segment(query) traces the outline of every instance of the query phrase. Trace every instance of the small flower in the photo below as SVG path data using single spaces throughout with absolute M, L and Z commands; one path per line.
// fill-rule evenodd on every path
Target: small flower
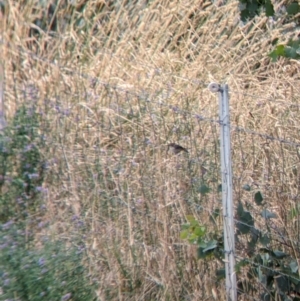
M 3 243 L 5 244 L 0 244 L 0 250 L 4 249 L 8 247 L 8 243 Z
M 76 255 L 77 253 L 77 255 L 82 253 L 83 251 L 84 253 L 85 247 L 83 246 L 78 246 L 77 249 Z
M 39 258 L 38 262 L 39 266 L 44 266 L 46 262 L 44 258 L 42 257 L 40 258 Z
M 145 144 L 147 145 L 151 145 L 152 143 L 150 139 L 146 138 L 144 141 Z
M 24 200 L 20 197 L 19 196 L 16 200 L 17 204 L 18 204 L 20 205 L 24 203 Z
M 63 111 L 63 115 L 68 116 L 71 114 L 70 109 L 66 109 Z
M 42 221 L 38 223 L 38 228 L 43 228 L 44 227 L 46 223 L 45 223 Z
M 37 173 L 31 173 L 33 174 L 28 174 L 29 179 L 35 179 L 39 178 L 39 174 Z
M 204 117 L 200 115 L 197 114 L 195 115 L 196 119 L 201 121 L 204 120 Z
M 23 152 L 27 152 L 31 150 L 33 147 L 33 145 L 32 144 L 28 144 L 27 147 L 26 145 L 23 151 Z
M 173 106 L 170 108 L 174 111 L 172 112 L 178 113 L 179 112 L 179 108 L 175 106 Z
M 45 204 L 42 204 L 40 207 L 41 210 L 46 210 L 47 208 Z
M 2 224 L 2 229 L 4 230 L 8 230 L 11 226 L 12 225 L 15 223 L 11 220 L 9 221 L 4 224 Z
M 38 192 L 46 192 L 46 188 L 45 190 L 42 186 L 37 186 L 36 188 L 35 186 L 35 191 Z
M 62 301 L 66 301 L 70 299 L 72 295 L 71 293 L 68 293 L 62 297 L 61 300 Z
M 79 216 L 77 215 L 73 215 L 72 218 L 73 221 L 75 221 L 79 219 Z

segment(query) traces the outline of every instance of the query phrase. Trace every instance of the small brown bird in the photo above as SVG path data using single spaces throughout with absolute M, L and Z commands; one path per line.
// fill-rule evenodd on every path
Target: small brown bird
M 168 150 L 170 150 L 174 153 L 172 154 L 179 154 L 180 152 L 184 152 L 188 153 L 188 150 L 185 148 L 179 145 L 174 143 L 170 143 L 169 145 L 168 143 Z

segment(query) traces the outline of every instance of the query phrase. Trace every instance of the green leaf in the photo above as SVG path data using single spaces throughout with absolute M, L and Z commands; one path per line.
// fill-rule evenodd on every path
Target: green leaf
M 190 224 L 185 224 L 181 225 L 182 230 L 188 230 L 190 228 Z
M 198 193 L 199 192 L 203 195 L 207 194 L 210 190 L 210 188 L 206 185 L 205 184 L 201 185 L 198 189 Z
M 247 246 L 248 244 L 248 251 L 249 249 L 248 255 L 250 251 L 251 252 L 253 252 L 257 244 L 259 238 L 261 234 L 260 231 L 254 228 L 251 228 L 251 239 L 249 240 Z
M 270 236 L 269 238 L 268 234 L 264 234 L 266 235 L 262 235 L 259 239 L 259 241 L 263 246 L 267 246 L 271 241 Z
M 276 250 L 272 252 L 272 255 L 278 259 L 282 259 L 289 256 L 289 255 L 285 253 L 278 250 Z
M 188 235 L 188 231 L 186 230 L 184 230 L 180 232 L 180 239 L 184 239 L 182 240 L 187 239 Z
M 263 200 L 263 197 L 261 192 L 259 190 L 257 193 L 256 191 L 254 198 L 255 202 L 257 205 L 261 205 Z
M 266 12 L 266 16 L 271 17 L 269 16 L 274 16 L 274 11 L 275 13 L 273 5 L 270 0 L 266 0 L 265 6 Z
M 242 203 L 239 201 L 237 208 L 237 212 L 238 216 L 242 216 L 245 211 L 244 211 Z
M 276 285 L 279 290 L 280 291 L 284 292 L 288 292 L 290 289 L 290 282 L 287 276 L 279 275 L 274 278 L 274 279 L 276 283 Z M 286 300 L 288 300 L 287 298 Z
M 242 188 L 246 191 L 250 191 L 251 190 L 251 186 L 249 184 L 245 184 Z
M 19 178 L 14 179 L 12 180 L 12 184 L 19 188 L 23 188 L 25 186 L 25 182 L 21 179 Z
M 276 55 L 277 54 L 279 56 L 284 56 L 285 54 L 285 46 L 281 44 L 279 45 L 275 48 Z
M 194 233 L 198 238 L 203 236 L 203 234 L 204 236 L 206 232 L 206 228 L 203 226 L 199 226 L 194 229 Z
M 253 228 L 254 224 L 254 220 L 252 216 L 249 212 L 244 211 L 242 215 L 240 216 L 239 217 L 239 222 L 237 222 L 237 227 L 242 234 L 246 234 L 250 232 L 252 226 Z
M 203 249 L 203 252 L 207 252 L 208 251 L 213 250 L 218 246 L 218 242 L 216 240 L 212 240 L 208 242 L 206 248 Z
M 204 251 L 205 249 L 201 247 L 199 247 L 197 251 L 198 259 L 203 259 L 208 258 L 213 256 L 214 249 L 209 249 L 205 251 Z
M 285 55 L 284 55 L 285 57 L 294 59 L 297 58 L 298 55 L 296 51 L 297 49 L 291 47 L 287 47 L 286 45 L 285 50 Z
M 199 247 L 203 249 L 207 247 L 207 243 L 204 241 L 200 241 L 198 244 Z
M 294 48 L 299 48 L 300 44 L 300 40 L 299 39 L 297 40 L 289 39 L 288 44 L 287 42 L 287 46 Z
M 224 279 L 226 274 L 225 273 L 225 269 L 219 269 L 216 271 L 216 275 L 219 280 Z
M 272 45 L 275 46 L 278 42 L 279 38 L 274 38 L 272 41 Z
M 292 208 L 289 213 L 289 217 L 292 219 L 296 217 L 297 215 L 298 217 L 299 212 L 299 208 L 295 207 L 296 208 Z
M 296 260 L 293 261 L 291 261 L 289 265 L 291 269 L 291 270 L 293 273 L 297 273 L 298 271 L 298 267 L 299 269 L 298 264 Z
M 197 255 L 198 259 L 206 259 L 204 258 L 208 255 L 207 254 L 203 252 L 203 248 L 199 247 L 198 247 L 197 251 Z
M 195 243 L 196 242 L 198 237 L 197 238 L 197 234 L 196 236 L 193 232 L 192 234 L 189 234 L 188 239 L 189 242 L 191 243 Z
M 296 2 L 289 4 L 286 8 L 286 10 L 289 16 L 290 15 L 295 15 L 300 12 L 300 7 L 298 2 Z
M 278 45 L 272 52 L 267 55 L 273 59 L 271 60 L 276 61 L 279 56 L 295 59 L 300 59 L 300 41 L 299 39 L 295 40 L 290 39 L 287 44 L 288 45 Z
M 242 21 L 244 22 L 248 21 L 247 20 L 250 16 L 249 11 L 246 9 L 242 9 L 240 12 L 240 16 Z
M 273 62 L 276 62 L 278 58 L 278 54 L 277 54 L 276 50 L 274 50 L 267 55 L 271 58 Z
M 278 218 L 277 217 L 276 213 L 273 213 L 269 211 L 266 209 L 265 209 L 261 212 L 261 216 L 266 219 L 274 218 Z
M 272 4 L 270 0 L 262 0 L 264 1 L 258 0 L 250 0 L 252 1 L 246 0 L 239 0 L 240 4 L 239 3 L 240 14 L 241 20 L 244 22 L 250 19 L 253 19 L 257 14 L 258 16 L 262 8 L 264 8 L 267 16 L 273 16 L 274 14 L 274 9 Z
M 192 215 L 186 215 L 186 218 L 188 222 L 190 222 L 195 221 L 195 217 Z
M 220 216 L 221 212 L 220 208 L 216 208 L 213 212 L 214 213 L 212 213 L 214 218 L 216 218 Z
M 198 258 L 201 259 L 208 258 L 213 256 L 217 254 L 214 252 L 219 250 L 217 250 L 218 246 L 218 241 L 214 240 L 212 240 L 208 242 L 202 241 L 201 240 L 198 244 L 199 247 L 197 251 Z
M 191 221 L 190 222 L 190 228 L 193 228 L 198 226 L 199 224 L 197 220 L 193 220 Z

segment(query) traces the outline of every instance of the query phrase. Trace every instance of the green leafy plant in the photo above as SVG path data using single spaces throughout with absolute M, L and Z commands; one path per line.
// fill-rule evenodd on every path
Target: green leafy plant
M 0 296 L 0 300 L 29 300 L 33 301 L 46 300 L 79 300 L 95 300 L 95 294 L 86 274 L 82 261 L 85 249 L 82 244 L 74 245 L 67 247 L 62 241 L 51 241 L 46 238 L 38 243 L 35 242 L 33 234 L 25 232 L 24 228 L 12 221 L 8 222 L 0 226 L 0 246 L 1 250 L 0 255 L 0 285 L 2 292 Z
M 239 0 L 239 4 L 240 14 L 241 20 L 244 22 L 248 21 L 259 15 L 263 12 L 265 12 L 266 16 L 271 17 L 273 17 L 275 14 L 274 6 L 271 0 Z M 299 13 L 300 11 L 300 7 L 299 2 L 296 1 L 289 3 L 286 5 L 284 5 L 287 17 L 290 17 L 295 15 Z
M 45 170 L 45 162 L 40 151 L 44 146 L 44 139 L 42 134 L 40 133 L 39 116 L 34 105 L 26 107 L 24 104 L 16 113 L 11 123 L 0 136 L 0 221 L 5 223 L 13 218 L 24 219 L 38 210 L 42 204 L 42 199 L 39 194 L 43 190 L 42 186 Z
M 199 224 L 199 223 L 193 216 L 189 215 L 185 218 L 187 218 L 188 223 L 182 225 L 182 230 L 180 234 L 180 238 L 188 241 L 189 243 L 198 245 L 197 253 L 199 258 L 215 257 L 220 258 L 220 254 L 221 246 L 220 242 L 216 239 L 214 234 L 212 238 L 208 238 L 209 236 L 207 230 L 205 226 Z
M 298 272 L 298 261 L 287 253 L 273 247 L 271 233 L 275 230 L 270 228 L 271 219 L 276 219 L 277 215 L 266 208 L 266 206 L 263 202 L 263 194 L 258 190 L 254 195 L 254 201 L 256 205 L 264 207 L 260 214 L 266 222 L 268 232 L 264 232 L 255 226 L 255 220 L 251 213 L 245 209 L 241 202 L 238 203 L 236 215 L 238 222 L 236 236 L 238 241 L 243 241 L 247 242 L 246 248 L 248 257 L 238 262 L 236 266 L 237 273 L 243 267 L 248 266 L 248 277 L 241 282 L 244 286 L 239 288 L 243 291 L 253 290 L 258 292 L 258 288 L 253 285 L 252 281 L 255 277 L 264 289 L 261 295 L 262 300 L 272 300 L 275 296 L 279 296 L 283 300 L 287 300 L 290 293 L 293 292 L 300 293 L 300 280 Z M 279 232 L 273 234 L 280 239 L 283 245 L 285 239 Z
M 182 226 L 182 230 L 180 234 L 181 239 L 186 239 L 191 243 L 196 243 L 198 244 L 203 242 L 203 239 L 206 233 L 206 227 L 199 224 L 199 222 L 192 216 L 190 215 L 186 217 L 188 221 L 188 223 L 187 223 Z
M 287 300 L 291 292 L 300 293 L 300 285 L 299 268 L 297 260 L 287 253 L 277 248 L 272 247 L 272 239 L 270 225 L 270 220 L 278 218 L 276 214 L 266 208 L 263 195 L 261 191 L 256 191 L 253 195 L 253 200 L 256 205 L 264 207 L 259 215 L 265 220 L 268 232 L 263 231 L 255 227 L 255 219 L 251 213 L 245 209 L 241 202 L 238 203 L 235 216 L 236 220 L 236 239 L 240 248 L 243 248 L 247 256 L 242 260 L 237 261 L 236 267 L 236 271 L 238 275 L 247 268 L 247 277 L 242 277 L 238 284 L 240 292 L 249 293 L 250 290 L 260 293 L 262 300 L 272 300 L 276 296 L 280 296 L 281 300 Z M 198 258 L 203 260 L 215 258 L 221 262 L 224 257 L 224 250 L 222 234 L 209 233 L 206 227 L 202 225 L 192 216 L 187 216 L 187 223 L 182 226 L 182 230 L 180 234 L 181 239 L 185 239 L 190 243 L 198 245 Z M 216 275 L 219 279 L 225 277 L 225 269 L 221 268 L 216 271 Z M 254 278 L 261 284 L 262 290 L 259 290 L 259 287 L 253 283 Z M 243 190 L 251 191 L 250 185 L 245 185 Z M 281 241 L 284 243 L 284 238 L 278 231 L 277 237 L 282 237 Z
M 270 0 L 239 0 L 240 4 L 239 3 L 241 21 L 242 20 L 244 22 L 248 20 L 253 19 L 255 16 L 260 14 L 260 12 L 264 10 L 267 16 L 273 16 L 274 14 L 274 9 L 273 5 Z
M 42 187 L 45 171 L 45 162 L 41 153 L 45 141 L 40 124 L 41 117 L 34 103 L 28 106 L 24 104 L 16 112 L 11 123 L 0 136 L 0 240 L 0 283 L 1 291 L 0 300 L 29 300 L 33 301 L 44 300 L 95 300 L 95 294 L 84 267 L 82 263 L 85 247 L 82 241 L 73 240 L 72 245 L 67 247 L 64 242 L 43 237 L 36 237 L 36 228 L 44 227 L 41 219 L 43 212 L 43 200 Z
M 283 57 L 293 59 L 299 59 L 300 57 L 300 40 L 289 40 L 287 44 L 286 45 L 282 44 L 277 45 L 273 51 L 269 53 L 269 57 L 271 57 L 273 61 L 276 61 L 279 57 Z
M 294 22 L 294 16 L 300 12 L 300 4 L 296 1 L 286 4 L 281 4 L 283 9 L 275 15 L 274 7 L 271 0 L 239 0 L 240 17 L 243 22 L 248 21 L 259 15 L 264 11 L 267 17 L 279 17 L 284 19 L 284 23 Z M 272 41 L 272 45 L 276 47 L 267 55 L 275 62 L 279 57 L 283 57 L 291 59 L 300 59 L 300 40 L 298 39 L 295 40 L 291 39 L 285 44 L 281 43 L 277 45 L 279 39 L 277 38 Z M 296 20 L 296 23 L 299 23 L 299 20 Z

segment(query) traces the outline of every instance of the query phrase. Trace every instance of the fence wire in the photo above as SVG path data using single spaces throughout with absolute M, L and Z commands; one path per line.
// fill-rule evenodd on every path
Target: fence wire
M 156 283 L 153 289 L 169 282 L 160 271 L 167 269 L 179 270 L 176 262 L 184 262 L 190 268 L 181 272 L 186 277 L 195 279 L 188 284 L 182 282 L 176 274 L 169 280 L 186 287 L 186 293 L 201 298 L 211 297 L 211 292 L 204 289 L 208 285 L 218 287 L 218 279 L 214 272 L 223 267 L 221 262 L 207 262 L 198 264 L 210 271 L 201 279 L 201 290 L 198 286 L 200 269 L 191 258 L 190 245 L 179 238 L 182 225 L 192 216 L 209 230 L 205 239 L 222 232 L 220 173 L 219 128 L 221 122 L 217 116 L 217 102 L 208 110 L 197 111 L 183 96 L 176 93 L 165 82 L 163 90 L 156 91 L 151 86 L 146 89 L 128 87 L 90 76 L 71 68 L 66 68 L 34 54 L 20 50 L 21 54 L 41 63 L 53 67 L 45 76 L 56 79 L 56 87 L 51 83 L 51 91 L 34 84 L 15 80 L 12 85 L 6 80 L 5 99 L 9 110 L 13 110 L 24 101 L 37 106 L 46 128 L 49 148 L 45 153 L 51 179 L 60 189 L 49 187 L 49 196 L 63 203 L 62 213 L 71 209 L 73 216 L 84 218 L 89 230 L 87 234 L 91 246 L 89 255 L 94 258 L 100 256 L 97 268 L 103 270 L 103 287 L 107 281 L 105 274 L 111 273 L 106 260 L 111 249 L 104 250 L 103 246 L 120 244 L 122 248 L 118 254 L 120 260 L 128 267 L 132 266 L 135 257 L 126 255 L 134 249 L 135 256 L 146 257 L 136 263 L 145 268 L 149 283 Z M 291 111 L 293 119 L 278 120 L 278 130 L 271 128 L 261 131 L 261 124 L 244 123 L 250 127 L 242 126 L 233 118 L 231 123 L 234 197 L 236 215 L 235 221 L 239 238 L 236 248 L 236 257 L 239 270 L 239 292 L 248 300 L 259 300 L 266 291 L 274 291 L 279 277 L 299 283 L 298 271 L 286 269 L 299 255 L 299 219 L 298 215 L 299 187 L 299 142 L 294 122 L 299 119 L 298 104 L 230 90 L 232 95 L 268 101 Z M 202 89 L 208 84 L 196 79 L 176 77 Z M 298 286 L 290 283 L 285 290 L 288 294 L 297 292 Z M 188 151 L 175 152 L 170 143 L 178 144 Z M 51 217 L 67 227 L 61 216 Z M 264 280 L 271 274 L 275 280 L 269 284 Z M 280 251 L 285 260 L 276 257 L 274 251 Z M 249 275 L 257 281 L 253 283 L 244 275 Z M 11 72 L 6 78 L 13 78 L 15 74 Z M 249 112 L 257 117 L 250 107 Z M 163 260 L 161 254 L 167 254 Z M 177 74 L 167 74 L 173 77 Z

